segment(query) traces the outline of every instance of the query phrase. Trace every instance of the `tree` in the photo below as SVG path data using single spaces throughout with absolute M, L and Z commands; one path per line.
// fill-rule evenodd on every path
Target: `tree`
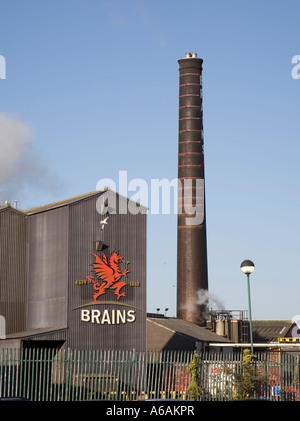
M 190 377 L 189 390 L 189 398 L 192 400 L 199 400 L 202 392 L 202 389 L 198 382 L 198 359 L 199 355 L 198 354 L 194 354 L 192 361 L 189 368 Z
M 249 349 L 245 349 L 243 353 L 242 367 L 242 371 L 239 375 L 237 372 L 235 375 L 236 385 L 236 392 L 235 399 L 249 399 L 254 397 L 255 391 L 255 382 L 265 380 L 265 373 L 257 374 L 253 362 L 253 358 L 257 358 L 250 351 Z

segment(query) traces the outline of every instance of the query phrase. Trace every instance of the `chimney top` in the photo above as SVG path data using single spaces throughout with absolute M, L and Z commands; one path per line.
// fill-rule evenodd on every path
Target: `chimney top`
M 187 52 L 186 54 L 185 52 L 185 58 L 197 58 L 197 53 L 191 53 Z

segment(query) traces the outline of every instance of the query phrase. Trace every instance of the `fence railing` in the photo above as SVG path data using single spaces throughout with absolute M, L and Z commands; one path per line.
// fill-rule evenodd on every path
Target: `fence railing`
M 69 350 L 27 348 L 25 349 L 0 349 L 0 397 L 21 397 L 37 401 L 117 400 L 170 399 L 190 399 L 191 362 L 195 355 L 193 352 L 165 351 L 161 352 L 141 351 Z M 299 353 L 277 352 L 258 353 L 251 363 L 255 376 L 255 397 L 274 400 L 300 400 Z M 197 356 L 197 378 L 201 392 L 198 399 L 203 401 L 212 400 L 232 400 L 237 398 L 238 385 L 243 375 L 243 353 L 225 353 L 227 354 L 207 352 Z
M 163 399 L 168 398 L 185 399 L 188 391 L 189 366 L 193 355 L 191 352 L 149 352 L 127 351 L 107 351 L 39 349 L 28 348 L 20 350 L 14 349 L 0 349 L 0 397 L 8 397 L 17 396 L 36 401 L 58 401 L 103 399 L 111 400 Z
M 255 352 L 255 356 L 251 360 L 249 367 L 251 374 L 251 379 L 252 384 L 251 397 L 258 399 L 289 401 L 294 400 L 300 401 L 300 352 Z M 241 388 L 246 387 L 247 378 L 245 374 L 244 357 L 243 352 L 226 353 L 226 354 L 209 352 L 201 354 L 198 359 L 198 376 L 199 384 L 202 390 L 200 400 L 232 400 L 241 398 Z

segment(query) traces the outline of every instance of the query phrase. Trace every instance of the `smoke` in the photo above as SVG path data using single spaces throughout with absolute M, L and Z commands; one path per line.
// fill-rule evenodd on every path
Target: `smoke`
M 0 159 L 0 184 L 1 186 L 10 180 L 16 174 L 18 166 L 21 162 L 23 156 L 29 152 L 32 135 L 28 126 L 21 122 L 15 117 L 10 117 L 4 113 L 0 113 L 0 146 L 1 150 Z
M 21 195 L 25 193 L 28 188 L 33 188 L 33 192 L 39 192 L 46 189 L 53 191 L 59 184 L 55 177 L 50 171 L 42 154 L 35 149 L 33 141 L 34 139 L 34 129 L 22 121 L 15 115 L 11 115 L 1 112 L 0 117 L 0 205 L 7 201 L 11 203 Z
M 209 293 L 208 290 L 207 290 L 202 289 L 197 291 L 197 299 L 196 303 L 199 305 L 206 305 L 209 307 L 216 307 L 217 310 L 224 310 L 225 308 L 224 304 L 220 301 L 218 297 L 217 297 L 213 294 Z
M 213 308 L 217 310 L 224 310 L 225 308 L 224 304 L 222 303 L 220 299 L 213 294 L 209 293 L 209 291 L 204 289 L 200 289 L 199 291 L 198 289 L 195 299 L 195 301 L 189 301 L 181 305 L 181 308 L 187 310 L 194 311 L 197 305 L 204 305 L 208 307 L 209 308 Z

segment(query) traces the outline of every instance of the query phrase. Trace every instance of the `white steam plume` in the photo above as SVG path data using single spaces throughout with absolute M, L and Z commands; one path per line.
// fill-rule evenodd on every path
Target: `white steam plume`
M 21 122 L 15 117 L 11 117 L 4 113 L 0 113 L 0 148 L 1 152 L 0 157 L 0 184 L 1 186 L 7 182 L 16 175 L 18 166 L 22 160 L 23 155 L 28 153 L 30 147 L 32 135 L 28 126 Z
M 33 143 L 34 134 L 32 128 L 20 120 L 16 115 L 12 115 L 2 112 L 0 115 L 0 205 L 3 205 L 6 200 L 11 203 L 15 199 L 17 199 L 21 192 L 30 188 L 39 189 L 46 189 L 52 191 L 57 188 L 58 184 L 56 177 L 51 174 L 40 153 L 35 150 Z
M 224 310 L 224 305 L 215 295 L 208 292 L 208 290 L 202 289 L 201 289 L 197 291 L 197 304 L 201 304 L 200 305 L 204 304 L 210 306 L 208 307 L 212 307 L 216 306 L 218 310 Z
M 197 305 L 205 305 L 209 308 L 210 307 L 216 307 L 217 310 L 224 310 L 225 308 L 224 304 L 222 303 L 220 299 L 213 294 L 209 293 L 209 291 L 204 289 L 200 289 L 199 291 L 198 289 L 195 299 L 195 301 L 189 301 L 181 305 L 182 310 L 183 309 L 187 309 L 191 311 L 195 309 Z

